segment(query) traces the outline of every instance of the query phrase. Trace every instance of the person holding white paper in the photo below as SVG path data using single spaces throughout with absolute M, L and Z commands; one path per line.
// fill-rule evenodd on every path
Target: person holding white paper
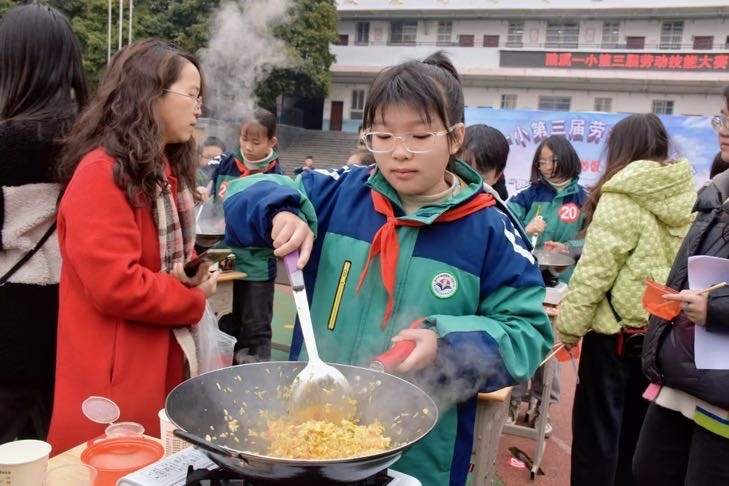
M 663 283 L 692 221 L 691 212 L 696 196 L 691 166 L 687 159 L 674 160 L 671 156 L 669 136 L 661 120 L 654 114 L 633 114 L 613 125 L 606 144 L 604 174 L 590 190 L 589 196 L 582 208 L 589 223 L 581 257 L 569 282 L 569 289 L 561 304 L 555 326 L 560 340 L 567 347 L 583 340 L 572 412 L 571 486 L 643 486 L 632 478 L 632 459 L 648 403 L 641 396 L 648 383 L 641 370 L 641 346 L 649 316 L 640 303 L 647 278 Z
M 721 339 L 729 336 L 729 287 L 719 288 L 709 293 L 696 290 L 708 282 L 697 282 L 697 274 L 706 274 L 689 267 L 689 258 L 696 255 L 705 255 L 725 259 L 729 258 L 729 171 L 723 171 L 701 190 L 695 207 L 696 217 L 674 262 L 666 285 L 681 292 L 665 298 L 682 301 L 681 313 L 670 322 L 654 316 L 650 320 L 644 344 L 642 361 L 644 373 L 651 383 L 645 395 L 651 402 L 642 427 L 633 463 L 634 476 L 637 484 L 669 486 L 729 484 L 729 369 L 703 369 L 717 366 L 697 365 L 700 349 L 695 351 L 695 326 Z M 721 147 L 729 149 L 729 85 L 724 91 L 724 103 L 721 113 L 711 121 L 718 133 Z

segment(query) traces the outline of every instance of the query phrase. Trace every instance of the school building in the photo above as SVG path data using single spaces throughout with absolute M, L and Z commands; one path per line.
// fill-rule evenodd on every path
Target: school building
M 447 51 L 462 77 L 466 106 L 500 109 L 533 109 L 559 111 L 650 112 L 661 114 L 712 115 L 718 112 L 722 88 L 729 84 L 729 2 L 724 0 L 338 0 L 339 43 L 330 48 L 337 58 L 331 69 L 333 81 L 329 96 L 325 101 L 322 129 L 356 131 L 361 121 L 369 84 L 381 69 L 408 59 L 421 59 L 439 49 Z

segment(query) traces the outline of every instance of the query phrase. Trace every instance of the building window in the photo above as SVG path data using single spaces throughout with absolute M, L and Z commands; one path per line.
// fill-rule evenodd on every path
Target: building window
M 484 35 L 483 38 L 483 47 L 498 47 L 499 45 L 499 35 Z
M 355 45 L 369 45 L 369 40 L 370 22 L 356 22 L 356 30 Z
M 459 35 L 458 38 L 458 46 L 461 47 L 474 47 L 475 41 L 475 36 L 473 35 Z
M 713 48 L 714 40 L 713 36 L 694 36 L 693 41 L 693 50 L 712 50 Z
M 448 46 L 452 45 L 452 22 L 438 22 L 438 29 L 436 45 L 440 46 Z
M 547 21 L 546 44 L 546 48 L 578 48 L 579 30 L 579 23 L 574 21 Z
M 673 114 L 674 104 L 674 100 L 652 100 L 652 112 L 656 114 L 660 114 L 669 115 Z
M 545 111 L 570 111 L 571 99 L 570 97 L 558 96 L 539 96 L 538 109 Z
M 337 45 L 343 46 L 347 46 L 348 44 L 348 34 L 338 34 L 338 38 Z
M 620 22 L 604 22 L 603 24 L 602 37 L 601 48 L 606 49 L 614 49 L 620 47 Z
M 594 111 L 601 112 L 612 112 L 612 98 L 606 97 L 596 97 L 594 101 Z
M 640 50 L 644 49 L 645 45 L 645 36 L 627 36 L 626 39 L 626 49 L 633 49 Z
M 502 94 L 501 98 L 500 109 L 516 109 L 517 98 L 517 94 Z
M 683 29 L 684 21 L 664 21 L 661 29 L 660 46 L 659 44 L 660 49 L 680 49 L 682 40 Z
M 395 45 L 416 45 L 417 21 L 394 21 L 390 23 L 390 44 Z
M 524 22 L 509 22 L 508 27 L 508 33 L 507 38 L 506 47 L 510 47 L 519 48 L 523 47 Z
M 352 98 L 350 110 L 350 119 L 355 120 L 362 120 L 363 118 L 364 109 L 365 91 L 363 90 L 352 90 Z

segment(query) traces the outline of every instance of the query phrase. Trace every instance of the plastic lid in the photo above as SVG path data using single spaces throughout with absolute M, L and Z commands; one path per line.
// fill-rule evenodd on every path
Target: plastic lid
M 145 429 L 143 425 L 135 422 L 117 422 L 106 427 L 105 431 L 106 437 L 138 437 L 143 435 Z
M 97 423 L 106 424 L 111 424 L 120 418 L 120 410 L 116 403 L 110 399 L 99 396 L 91 396 L 84 400 L 81 406 L 83 414 L 90 420 Z

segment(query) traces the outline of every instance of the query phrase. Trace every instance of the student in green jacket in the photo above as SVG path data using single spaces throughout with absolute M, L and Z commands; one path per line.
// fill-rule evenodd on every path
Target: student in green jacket
M 587 197 L 587 191 L 578 183 L 581 170 L 581 161 L 573 146 L 563 135 L 553 135 L 542 141 L 535 151 L 531 170 L 530 185 L 509 200 L 508 207 L 521 221 L 528 235 L 533 238 L 535 248 L 540 248 L 546 245 L 567 252 L 569 246 L 580 246 L 582 243 L 576 241 L 584 220 L 582 209 Z
M 423 61 L 411 61 L 383 70 L 371 85 L 364 111 L 364 143 L 376 159 L 376 167 L 352 165 L 333 171 L 305 171 L 294 181 L 284 176 L 256 175 L 232 181 L 225 200 L 226 242 L 233 246 L 273 247 L 280 257 L 299 249 L 319 353 L 324 361 L 362 366 L 400 340 L 415 341 L 415 349 L 394 371 L 420 384 L 439 404 L 439 421 L 429 435 L 408 449 L 392 468 L 417 477 L 424 486 L 462 486 L 466 482 L 471 455 L 478 390 L 495 390 L 530 377 L 552 345 L 551 327 L 542 307 L 545 290 L 539 270 L 521 232 L 493 196 L 484 192 L 481 175 L 455 157 L 464 139 L 462 88 L 455 68 L 443 54 L 435 54 Z M 292 339 L 292 360 L 305 358 L 299 326 Z M 419 328 L 408 328 L 419 318 L 425 318 Z
M 606 144 L 607 170 L 591 190 L 585 209 L 589 224 L 582 254 L 569 284 L 569 290 L 561 304 L 556 326 L 561 341 L 569 346 L 575 345 L 584 335 L 573 409 L 573 438 L 571 460 L 571 486 L 632 486 L 633 482 L 631 468 L 633 454 L 648 403 L 641 397 L 648 383 L 641 370 L 641 347 L 648 316 L 641 303 L 647 278 L 664 284 L 680 245 L 692 220 L 691 212 L 696 196 L 692 168 L 687 160 L 672 160 L 669 156 L 669 137 L 661 120 L 655 114 L 636 114 L 623 119 L 614 126 Z
M 578 183 L 581 170 L 581 161 L 573 146 L 564 136 L 552 135 L 541 142 L 536 148 L 531 168 L 531 184 L 508 201 L 508 207 L 519 218 L 535 247 L 574 254 L 582 242 L 578 237 L 584 222 L 582 207 L 587 197 L 586 190 Z M 523 382 L 513 390 L 507 421 L 513 424 L 518 419 L 521 400 L 529 398 L 528 422 L 533 425 L 536 421 L 542 394 L 544 375 L 544 367 L 539 367 L 529 387 Z M 553 367 L 554 373 L 550 404 L 558 403 L 560 395 L 559 366 L 555 361 Z M 559 276 L 561 281 L 567 282 L 571 273 L 571 269 Z M 548 420 L 545 430 L 547 436 L 552 432 L 551 424 Z

